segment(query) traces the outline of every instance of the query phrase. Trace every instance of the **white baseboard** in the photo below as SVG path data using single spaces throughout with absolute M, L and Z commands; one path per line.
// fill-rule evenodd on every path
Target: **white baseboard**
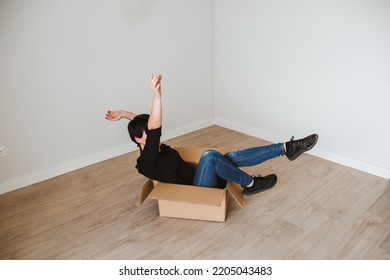
M 336 163 L 356 169 L 367 173 L 387 179 L 390 179 L 390 169 L 368 163 L 339 154 L 324 150 L 319 148 L 315 148 L 307 153 Z M 214 124 L 227 128 L 249 135 L 271 142 L 280 142 L 283 136 L 273 134 L 269 132 L 260 130 L 259 129 L 244 125 L 234 122 L 216 119 Z
M 64 163 L 54 167 L 29 174 L 16 178 L 0 184 L 0 194 L 14 190 L 42 181 L 91 165 L 132 151 L 137 150 L 136 146 L 130 143 L 98 153 L 90 155 Z M 163 132 L 163 140 L 170 139 L 200 129 L 216 124 L 230 129 L 272 142 L 279 142 L 282 136 L 277 135 L 248 126 L 233 122 L 217 119 L 209 119 L 193 123 L 174 129 Z M 316 148 L 308 153 L 309 154 L 359 170 L 387 179 L 390 179 L 390 170 L 386 168 L 381 167 L 370 164 L 338 154 Z
M 47 169 L 25 175 L 5 182 L 0 184 L 0 194 L 8 192 L 14 190 L 36 183 L 73 171 L 120 155 L 127 153 L 133 150 L 137 147 L 134 144 L 133 148 L 130 142 L 128 144 L 117 147 L 98 153 L 90 155 L 77 159 L 67 162 L 61 164 Z
M 0 194 L 8 192 L 33 184 L 70 172 L 117 156 L 119 156 L 138 149 L 130 140 L 129 143 L 124 145 L 120 146 L 101 152 L 83 157 L 43 170 L 18 177 L 0 184 Z M 189 124 L 172 130 L 163 131 L 162 139 L 164 140 L 173 138 L 214 124 L 214 119 L 209 119 Z

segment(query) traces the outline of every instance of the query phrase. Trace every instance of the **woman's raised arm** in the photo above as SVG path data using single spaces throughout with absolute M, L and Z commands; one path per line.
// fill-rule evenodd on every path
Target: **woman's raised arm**
M 150 115 L 148 122 L 148 129 L 151 130 L 156 129 L 162 126 L 162 102 L 161 83 L 162 75 L 160 74 L 156 76 L 153 74 L 151 74 L 150 79 L 150 86 L 152 90 L 153 94 L 153 98 L 151 110 Z
M 106 119 L 110 121 L 117 121 L 123 118 L 124 118 L 131 121 L 132 120 L 133 120 L 136 115 L 137 117 L 137 115 L 131 112 L 129 112 L 124 110 L 110 111 L 111 110 L 107 111 L 105 118 Z

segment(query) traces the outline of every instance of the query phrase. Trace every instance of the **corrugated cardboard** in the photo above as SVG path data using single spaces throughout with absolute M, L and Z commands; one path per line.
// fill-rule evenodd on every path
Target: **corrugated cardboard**
M 156 181 L 148 180 L 144 185 L 141 196 L 141 205 L 147 197 L 158 201 L 160 216 L 167 217 L 190 219 L 224 222 L 226 218 L 229 196 L 230 194 L 242 209 L 243 206 L 243 198 L 242 187 L 229 181 L 225 189 L 209 188 L 185 185 L 169 184 Z M 209 149 L 205 148 L 176 148 L 184 160 L 190 162 L 197 163 L 204 152 Z M 225 153 L 227 149 L 221 148 L 217 148 L 221 153 Z

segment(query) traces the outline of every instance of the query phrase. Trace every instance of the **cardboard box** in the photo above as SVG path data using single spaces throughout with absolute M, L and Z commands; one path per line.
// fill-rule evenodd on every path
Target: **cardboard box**
M 242 209 L 243 207 L 243 198 L 242 187 L 232 182 L 228 182 L 225 189 L 209 188 L 185 185 L 163 183 L 156 181 L 148 180 L 143 187 L 141 197 L 141 205 L 146 198 L 157 199 L 160 216 L 165 217 L 192 219 L 210 221 L 224 222 L 226 218 L 230 194 Z M 186 162 L 197 163 L 203 153 L 208 148 L 175 148 Z M 216 149 L 222 153 L 228 152 L 223 148 Z

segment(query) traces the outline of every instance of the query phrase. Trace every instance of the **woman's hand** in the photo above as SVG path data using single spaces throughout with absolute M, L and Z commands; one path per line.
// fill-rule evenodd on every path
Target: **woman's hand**
M 117 111 L 107 111 L 105 118 L 106 119 L 110 121 L 117 121 L 119 120 L 123 117 L 121 112 L 123 111 L 119 110 Z
M 150 77 L 150 85 L 151 89 L 153 92 L 155 96 L 160 96 L 162 95 L 161 90 L 161 82 L 162 76 L 161 74 L 155 75 L 152 73 Z

